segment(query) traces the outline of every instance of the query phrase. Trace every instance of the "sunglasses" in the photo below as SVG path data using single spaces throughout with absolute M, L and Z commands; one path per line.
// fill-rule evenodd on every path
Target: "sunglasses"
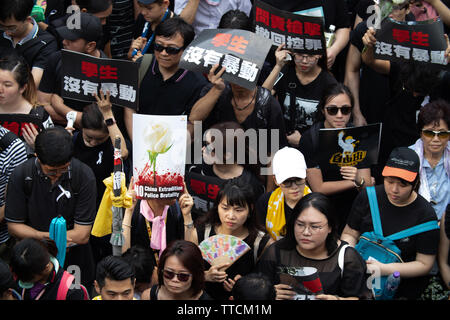
M 187 282 L 191 276 L 191 274 L 181 273 L 177 273 L 167 270 L 163 270 L 163 277 L 169 280 L 173 279 L 175 275 L 176 275 L 179 281 L 183 282 Z
M 171 55 L 175 55 L 179 53 L 179 52 L 184 49 L 180 48 L 174 47 L 165 47 L 157 43 L 155 43 L 154 46 L 154 50 L 158 52 L 163 52 L 161 51 L 165 50 L 167 54 Z
M 289 188 L 294 184 L 298 186 L 301 186 L 305 184 L 305 180 L 301 179 L 288 179 L 281 183 L 282 186 L 288 188 Z
M 351 113 L 352 107 L 347 105 L 341 106 L 343 107 L 339 107 L 332 105 L 325 107 L 325 108 L 328 114 L 332 116 L 337 115 L 338 111 L 340 110 L 343 116 L 344 115 L 348 115 Z
M 422 132 L 425 137 L 433 139 L 437 135 L 439 139 L 445 139 L 449 137 L 450 135 L 450 131 L 438 131 L 423 129 Z

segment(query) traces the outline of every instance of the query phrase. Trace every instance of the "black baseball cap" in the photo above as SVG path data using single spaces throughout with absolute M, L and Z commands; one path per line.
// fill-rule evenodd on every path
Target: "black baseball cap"
M 407 147 L 398 147 L 393 150 L 390 155 L 385 167 L 384 168 L 382 174 L 384 177 L 389 176 L 397 177 L 405 180 L 409 182 L 413 182 L 415 180 L 420 169 L 420 161 L 419 157 L 415 151 Z
M 76 16 L 74 19 L 75 25 L 69 28 L 67 25 L 56 29 L 59 35 L 64 39 L 73 41 L 81 38 L 89 42 L 92 41 L 97 41 L 101 38 L 102 34 L 102 27 L 101 22 L 99 18 L 89 13 L 84 12 L 80 12 L 80 25 L 78 28 L 76 25 Z

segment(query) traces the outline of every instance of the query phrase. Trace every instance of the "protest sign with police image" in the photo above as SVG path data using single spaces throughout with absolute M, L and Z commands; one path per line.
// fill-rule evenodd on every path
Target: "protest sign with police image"
M 101 89 L 105 92 L 109 91 L 111 103 L 115 105 L 129 108 L 137 110 L 138 104 L 138 64 L 129 61 L 103 58 L 98 58 L 85 54 L 62 49 L 62 73 L 64 76 L 62 80 L 62 97 L 81 101 L 92 102 L 96 101 L 93 95 Z
M 318 155 L 319 163 L 321 168 L 330 167 L 334 167 L 353 166 L 359 168 L 366 168 L 377 163 L 379 151 L 382 123 L 377 123 L 359 127 L 354 127 L 335 129 L 320 129 L 319 134 L 319 144 L 321 147 Z
M 395 61 L 410 61 L 422 63 L 426 63 L 430 66 L 444 68 L 448 68 L 447 61 L 445 57 L 445 51 L 447 48 L 447 43 L 444 37 L 444 30 L 442 22 L 439 19 L 435 21 L 431 20 L 415 22 L 411 21 L 405 22 L 396 21 L 390 18 L 386 18 L 381 23 L 381 29 L 377 30 L 376 35 L 377 41 L 374 50 L 374 55 L 376 59 Z
M 201 32 L 198 36 L 185 50 L 180 62 L 180 67 L 195 72 L 208 73 L 211 67 L 217 64 L 222 67 L 227 68 L 222 78 L 226 81 L 231 82 L 248 89 L 252 89 L 255 87 L 264 62 L 271 45 L 267 40 L 249 31 L 236 29 L 208 29 Z

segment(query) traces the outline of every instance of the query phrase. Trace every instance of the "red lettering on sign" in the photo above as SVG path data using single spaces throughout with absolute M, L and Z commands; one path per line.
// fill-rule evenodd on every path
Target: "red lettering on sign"
M 213 199 L 213 200 L 216 199 L 217 195 L 220 190 L 219 186 L 218 186 L 214 184 L 209 184 L 208 187 L 208 198 Z
M 211 42 L 215 47 L 226 46 L 229 44 L 232 34 L 224 33 L 219 33 L 215 35 Z
M 392 34 L 393 39 L 397 41 L 398 42 L 409 42 L 410 40 L 410 35 L 408 30 L 393 29 Z
M 258 7 L 256 7 L 256 9 L 255 18 L 256 22 L 260 22 L 268 26 L 270 25 L 270 14 L 269 12 Z
M 320 36 L 321 34 L 321 25 L 316 23 L 304 22 L 304 33 L 309 35 L 312 36 Z
M 83 60 L 81 64 L 82 72 L 82 73 L 88 77 L 97 77 L 98 75 L 98 68 L 97 64 L 84 61 Z
M 234 36 L 232 40 L 231 41 L 230 46 L 227 47 L 227 49 L 234 51 L 241 54 L 245 54 L 245 51 L 248 44 L 248 40 L 241 36 Z
M 287 29 L 289 33 L 303 34 L 303 26 L 302 22 L 288 19 L 286 26 Z
M 20 136 L 20 127 L 18 122 L 7 122 L 7 121 L 3 123 L 2 126 L 12 132 L 19 136 Z
M 429 46 L 428 40 L 429 36 L 430 35 L 420 32 L 415 32 L 413 31 L 411 35 L 412 42 L 411 43 L 416 45 L 425 46 Z
M 118 75 L 117 72 L 118 68 L 116 67 L 112 67 L 109 65 L 105 65 L 107 66 L 100 66 L 100 79 L 113 79 L 117 80 L 118 79 Z
M 285 21 L 283 17 L 275 16 L 277 15 L 272 15 L 271 18 L 271 27 L 274 28 L 278 29 L 282 31 L 285 31 Z
M 190 181 L 190 186 L 192 190 L 195 194 L 201 195 L 202 194 L 206 194 L 206 183 L 198 180 L 192 179 Z

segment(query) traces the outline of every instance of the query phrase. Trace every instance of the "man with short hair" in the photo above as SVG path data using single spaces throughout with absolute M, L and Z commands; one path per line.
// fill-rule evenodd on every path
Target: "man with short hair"
M 106 257 L 98 263 L 95 284 L 95 289 L 100 294 L 92 299 L 94 300 L 134 300 L 135 274 L 133 268 L 124 258 L 110 255 Z
M 41 131 L 36 137 L 35 146 L 36 157 L 31 158 L 16 168 L 13 173 L 8 184 L 6 199 L 5 216 L 10 234 L 20 239 L 31 238 L 42 240 L 49 238 L 49 227 L 53 218 L 61 216 L 66 220 L 67 228 L 67 245 L 68 249 L 65 262 L 66 266 L 73 265 L 79 266 L 81 270 L 81 282 L 87 287 L 93 284 L 94 269 L 92 252 L 88 243 L 92 226 L 96 215 L 96 183 L 94 174 L 88 166 L 73 157 L 73 146 L 71 134 L 60 126 Z
M 191 108 L 198 98 L 201 90 L 208 81 L 199 73 L 178 68 L 184 50 L 194 38 L 194 32 L 192 26 L 187 23 L 180 17 L 175 17 L 169 19 L 158 25 L 155 31 L 155 51 L 153 59 L 142 80 L 139 93 L 139 114 L 164 115 L 189 115 Z M 132 137 L 132 115 L 135 111 L 128 108 L 124 111 L 125 123 L 129 136 Z M 142 56 L 139 52 L 138 57 Z
M 88 103 L 66 98 L 62 98 L 62 65 L 61 52 L 59 51 L 51 55 L 50 62 L 46 68 L 38 92 L 38 101 L 44 106 L 51 116 L 54 122 L 62 125 L 66 124 L 66 115 L 73 111 L 77 112 L 75 124 L 79 128 L 81 125 L 81 117 L 83 109 Z M 66 26 L 58 28 L 57 31 L 63 39 L 63 45 L 65 49 L 93 56 L 99 58 L 107 58 L 106 54 L 102 51 L 98 49 L 97 44 L 101 37 L 102 33 L 102 26 L 98 17 L 88 13 L 80 12 L 80 28 L 70 29 Z
M 33 75 L 36 86 L 38 86 L 42 77 L 50 55 L 58 49 L 55 38 L 49 33 L 40 29 L 34 18 L 30 16 L 34 5 L 34 0 L 9 0 L 0 2 L 0 52 L 5 48 L 14 48 L 20 54 L 24 56 L 30 67 Z

